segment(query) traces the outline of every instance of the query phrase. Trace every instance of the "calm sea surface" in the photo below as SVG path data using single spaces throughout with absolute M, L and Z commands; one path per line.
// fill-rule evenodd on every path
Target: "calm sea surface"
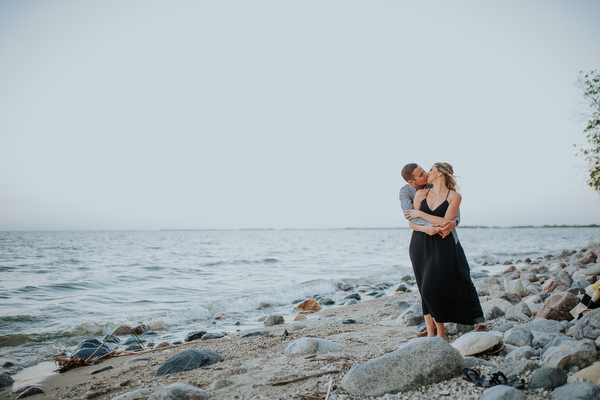
M 10 361 L 18 365 L 29 366 L 48 360 L 63 349 L 71 349 L 83 339 L 109 333 L 121 324 L 164 323 L 172 340 L 182 340 L 188 332 L 200 329 L 212 331 L 232 331 L 261 326 L 260 318 L 275 313 L 292 319 L 292 302 L 320 294 L 339 299 L 338 283 L 363 284 L 398 281 L 404 276 L 412 273 L 408 253 L 411 231 L 407 229 L 375 230 L 135 231 L 71 232 L 0 232 L 0 362 Z M 537 257 L 566 250 L 579 250 L 591 242 L 600 242 L 600 228 L 459 228 L 459 236 L 473 270 L 502 271 L 504 267 L 481 264 Z M 258 307 L 262 301 L 273 306 L 265 310 Z M 225 317 L 217 321 L 212 317 L 223 312 Z

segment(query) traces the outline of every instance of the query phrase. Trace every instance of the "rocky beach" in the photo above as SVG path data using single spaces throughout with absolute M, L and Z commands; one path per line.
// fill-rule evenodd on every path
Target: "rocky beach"
M 40 380 L 35 377 L 13 381 L 19 368 L 2 360 L 0 398 L 65 399 L 275 399 L 433 399 L 599 399 L 600 363 L 597 358 L 600 345 L 600 309 L 590 310 L 576 319 L 572 314 L 589 285 L 597 281 L 600 274 L 600 244 L 590 244 L 579 250 L 559 252 L 534 259 L 506 260 L 502 265 L 503 273 L 476 272 L 472 274 L 486 318 L 487 332 L 475 332 L 472 326 L 447 324 L 448 340 L 417 337 L 423 320 L 419 297 L 412 276 L 388 285 L 340 286 L 337 300 L 318 296 L 290 306 L 296 315 L 292 322 L 274 314 L 265 319 L 263 328 L 239 332 L 221 332 L 207 325 L 189 333 L 184 340 L 162 340 L 160 325 L 136 327 L 143 345 L 129 341 L 128 332 L 113 336 L 105 345 L 103 359 L 91 365 L 76 367 L 62 373 L 53 373 Z M 98 340 L 95 350 L 104 338 L 89 338 Z

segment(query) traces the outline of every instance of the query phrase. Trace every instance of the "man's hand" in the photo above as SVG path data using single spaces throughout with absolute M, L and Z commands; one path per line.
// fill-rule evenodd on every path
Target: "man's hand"
M 420 211 L 418 210 L 410 209 L 405 212 L 405 218 L 409 220 L 420 217 Z
M 431 236 L 435 235 L 439 233 L 441 228 L 437 226 L 432 225 L 428 225 L 423 227 L 423 231 L 427 234 Z
M 450 220 L 452 221 L 447 221 L 440 225 L 440 235 L 444 238 L 448 235 L 454 230 L 458 223 L 454 220 Z

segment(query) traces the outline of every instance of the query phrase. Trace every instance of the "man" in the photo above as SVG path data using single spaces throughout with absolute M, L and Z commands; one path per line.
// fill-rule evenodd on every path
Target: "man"
M 463 249 L 459 241 L 455 228 L 458 224 L 460 220 L 460 210 L 454 221 L 447 221 L 440 226 L 431 224 L 431 223 L 420 218 L 414 218 L 409 221 L 415 224 L 423 226 L 427 234 L 439 234 L 444 237 L 451 233 L 455 242 L 461 272 L 467 291 L 472 310 L 477 331 L 484 331 L 488 329 L 485 326 L 483 313 L 476 290 L 470 276 L 470 268 Z M 402 209 L 408 219 L 413 208 L 413 202 L 417 190 L 426 188 L 428 175 L 421 167 L 414 163 L 411 163 L 404 166 L 401 172 L 402 177 L 407 183 L 400 191 L 399 197 Z M 430 314 L 424 318 L 432 318 Z

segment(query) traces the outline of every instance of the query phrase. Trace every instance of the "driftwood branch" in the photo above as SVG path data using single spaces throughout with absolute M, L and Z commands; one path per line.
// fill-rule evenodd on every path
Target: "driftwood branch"
M 275 382 L 270 384 L 272 386 L 285 385 L 291 383 L 297 382 L 302 380 L 323 376 L 329 374 L 341 373 L 344 371 L 340 370 L 330 370 L 332 371 L 327 371 L 314 374 L 287 380 Z

